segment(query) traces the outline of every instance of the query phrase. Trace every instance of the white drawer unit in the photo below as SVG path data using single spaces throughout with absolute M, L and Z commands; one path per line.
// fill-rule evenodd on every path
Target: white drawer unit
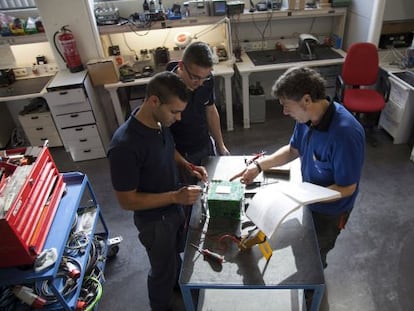
M 380 115 L 379 126 L 388 132 L 393 138 L 394 145 L 395 144 L 407 143 L 409 138 L 410 137 L 414 122 L 414 97 L 412 89 L 391 75 L 389 78 L 391 85 L 390 98 Z
M 82 125 L 93 124 L 95 123 L 95 119 L 92 111 L 90 109 L 89 111 L 73 112 L 67 114 L 61 115 L 56 115 L 55 117 L 56 121 L 59 125 L 60 128 L 64 128 L 77 126 Z
M 97 135 L 99 138 L 99 133 L 95 125 L 88 125 L 86 126 L 74 127 L 62 129 L 61 133 L 62 135 L 62 139 L 67 142 L 69 147 L 69 151 L 71 154 L 74 161 L 79 161 L 97 158 L 98 157 L 103 157 L 99 155 L 105 154 L 101 141 L 96 139 Z
M 47 139 L 49 147 L 55 147 L 62 146 L 62 142 L 59 135 L 53 120 L 51 113 L 46 111 L 44 112 L 32 113 L 18 116 L 21 125 L 29 141 L 31 146 L 42 146 Z
M 97 103 L 95 95 L 86 71 L 75 73 L 60 72 L 51 82 L 47 88 L 48 92 L 45 96 L 51 111 L 66 151 L 70 153 L 73 161 L 80 161 L 106 157 L 105 147 L 108 140 L 102 113 Z

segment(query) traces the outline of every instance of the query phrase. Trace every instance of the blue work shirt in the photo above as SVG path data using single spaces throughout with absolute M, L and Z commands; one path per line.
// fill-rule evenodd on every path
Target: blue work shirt
M 341 105 L 332 101 L 320 122 L 317 126 L 312 126 L 308 123 L 296 123 L 295 128 L 290 141 L 291 146 L 299 151 L 301 162 L 301 170 L 303 182 L 304 181 L 327 187 L 335 183 L 339 186 L 348 186 L 357 183 L 357 187 L 353 195 L 333 202 L 318 203 L 310 204 L 309 208 L 313 211 L 329 215 L 337 215 L 352 209 L 359 190 L 359 185 L 365 153 L 365 133 L 363 128 L 356 118 Z

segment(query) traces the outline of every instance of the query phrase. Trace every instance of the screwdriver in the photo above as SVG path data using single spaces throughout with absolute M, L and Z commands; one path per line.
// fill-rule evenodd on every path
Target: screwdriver
M 222 264 L 224 261 L 224 257 L 207 249 L 203 249 L 192 243 L 189 244 L 193 247 L 207 259 L 210 259 L 218 263 Z

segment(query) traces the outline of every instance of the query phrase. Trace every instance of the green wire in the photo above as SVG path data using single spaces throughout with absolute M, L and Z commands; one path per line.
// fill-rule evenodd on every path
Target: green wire
M 101 298 L 103 290 L 102 291 L 102 286 L 100 282 L 97 278 L 93 277 L 86 277 L 85 280 L 91 280 L 97 283 L 98 289 L 96 296 L 93 302 L 90 305 L 89 304 L 85 310 L 86 311 L 92 311 L 96 304 Z

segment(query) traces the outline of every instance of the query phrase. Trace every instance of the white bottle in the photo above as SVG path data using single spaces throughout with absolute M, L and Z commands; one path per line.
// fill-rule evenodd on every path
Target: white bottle
M 217 54 L 217 47 L 214 46 L 212 50 L 212 59 L 214 64 L 218 64 L 219 62 L 219 58 Z

